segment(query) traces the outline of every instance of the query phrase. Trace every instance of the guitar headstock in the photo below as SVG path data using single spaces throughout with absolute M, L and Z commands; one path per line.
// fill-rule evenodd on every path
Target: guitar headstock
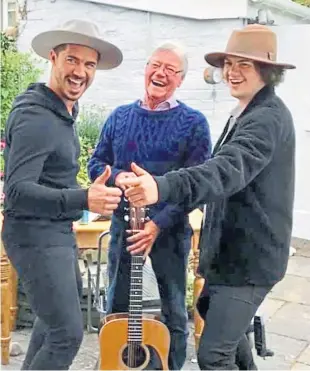
M 149 219 L 146 215 L 148 208 L 142 207 L 135 207 L 129 203 L 129 207 L 125 208 L 126 211 L 129 211 L 129 215 L 125 215 L 125 220 L 129 222 L 131 230 L 136 231 L 142 230 L 144 229 L 144 225 Z

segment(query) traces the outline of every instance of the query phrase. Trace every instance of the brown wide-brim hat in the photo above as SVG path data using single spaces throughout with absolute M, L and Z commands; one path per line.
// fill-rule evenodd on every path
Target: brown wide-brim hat
M 263 25 L 253 24 L 254 25 L 249 25 L 240 30 L 234 30 L 227 44 L 225 52 L 216 52 L 208 53 L 204 56 L 207 63 L 216 67 L 223 67 L 224 60 L 226 56 L 239 57 L 248 59 L 266 64 L 280 67 L 286 69 L 294 69 L 296 66 L 286 63 L 277 62 L 277 36 L 271 29 Z
M 60 45 L 65 44 L 74 44 L 88 47 L 97 51 L 100 57 L 98 61 L 97 68 L 99 70 L 107 70 L 115 68 L 121 64 L 123 57 L 121 50 L 116 46 L 104 40 L 100 35 L 98 26 L 92 22 L 76 19 L 74 19 L 66 22 L 56 30 L 46 31 L 37 35 L 32 41 L 32 48 L 38 55 L 46 59 L 49 59 L 49 54 L 51 50 Z

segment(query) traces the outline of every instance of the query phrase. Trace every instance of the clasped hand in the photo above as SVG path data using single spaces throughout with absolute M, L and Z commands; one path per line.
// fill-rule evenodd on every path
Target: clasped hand
M 147 172 L 134 163 L 132 163 L 131 166 L 132 171 L 137 177 L 131 177 L 125 178 L 120 181 L 120 184 L 125 191 L 125 195 L 131 204 L 136 207 L 140 207 L 157 203 L 159 198 L 157 185 L 152 175 Z
M 122 191 L 123 190 L 128 200 L 133 206 L 138 207 L 144 206 L 148 204 L 156 203 L 158 198 L 157 186 L 152 176 L 143 169 L 132 163 L 132 172 L 122 172 L 116 176 L 115 183 L 116 187 L 108 187 L 105 185 L 111 174 L 111 170 L 110 166 L 106 166 L 105 170 L 95 181 L 90 187 L 88 193 L 88 207 L 91 212 L 107 215 L 111 215 L 121 201 Z M 152 220 L 144 224 L 144 229 L 140 231 L 134 231 L 128 230 L 127 233 L 132 235 L 126 239 L 130 244 L 127 249 L 132 255 L 144 252 L 144 259 L 148 256 L 159 233 L 159 228 Z

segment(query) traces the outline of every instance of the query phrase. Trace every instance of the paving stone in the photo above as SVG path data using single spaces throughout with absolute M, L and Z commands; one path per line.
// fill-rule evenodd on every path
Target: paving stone
M 310 345 L 308 345 L 308 346 L 301 354 L 298 358 L 298 362 L 304 363 L 310 365 Z
M 265 322 L 269 321 L 272 317 L 286 302 L 282 300 L 280 300 L 274 299 L 268 296 L 267 296 L 259 308 L 257 312 L 257 315 L 263 316 L 263 318 Z
M 309 258 L 302 256 L 292 256 L 289 260 L 287 272 L 287 274 L 292 275 L 303 277 L 310 278 L 309 259 Z
M 297 362 L 293 365 L 292 370 L 310 370 L 310 365 L 298 362 Z
M 22 362 L 19 360 L 13 357 L 10 357 L 10 360 L 8 365 L 1 365 L 1 370 L 20 370 L 21 368 Z
M 90 334 L 84 331 L 84 336 L 82 344 L 80 349 L 70 369 L 71 370 L 93 370 L 98 358 L 99 350 L 98 335 L 94 333 Z
M 290 369 L 294 363 L 297 357 L 305 347 L 307 343 L 303 341 L 293 339 L 283 336 L 270 333 L 266 333 L 267 343 L 267 347 L 275 353 L 273 357 L 268 357 L 264 360 L 263 358 L 255 356 L 255 361 L 259 369 L 266 370 L 271 370 Z
M 295 276 L 287 274 L 282 281 L 281 281 L 276 285 L 268 296 L 273 299 L 277 299 L 289 302 L 304 304 L 310 305 L 310 279 L 308 278 Z M 310 266 L 309 262 L 307 266 Z
M 293 303 L 287 303 L 276 312 L 272 319 L 268 324 L 268 331 L 277 334 L 286 336 L 294 339 L 303 340 L 310 342 L 310 306 Z
M 292 245 L 297 249 L 296 254 L 297 255 L 304 256 L 309 258 L 310 256 L 310 241 L 308 240 L 297 238 L 292 238 Z
M 303 247 L 300 249 L 298 249 L 296 255 L 298 255 L 310 258 L 310 250 L 309 243 L 308 245 Z

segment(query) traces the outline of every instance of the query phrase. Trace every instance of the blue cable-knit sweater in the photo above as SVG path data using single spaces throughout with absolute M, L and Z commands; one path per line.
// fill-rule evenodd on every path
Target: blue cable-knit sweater
M 121 106 L 114 110 L 104 125 L 97 146 L 88 164 L 89 178 L 93 181 L 103 172 L 106 165 L 112 165 L 112 174 L 107 184 L 113 186 L 116 175 L 123 171 L 131 171 L 130 165 L 133 161 L 153 175 L 162 175 L 170 171 L 200 164 L 209 158 L 211 153 L 211 142 L 208 122 L 202 113 L 189 107 L 180 101 L 177 107 L 164 111 L 149 111 L 140 107 L 138 100 L 131 104 Z M 150 207 L 149 216 L 157 225 L 161 229 L 168 228 L 183 220 L 188 211 L 181 205 L 163 203 Z M 115 214 L 122 217 L 124 204 L 122 202 Z

